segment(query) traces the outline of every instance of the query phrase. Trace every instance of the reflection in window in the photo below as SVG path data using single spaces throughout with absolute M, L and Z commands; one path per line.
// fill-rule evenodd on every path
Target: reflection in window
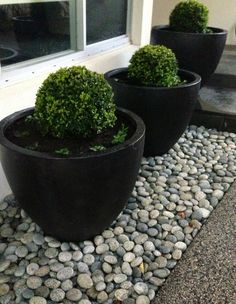
M 125 34 L 126 34 L 127 5 L 127 0 L 86 0 L 86 12 L 87 34 L 87 44 L 90 44 Z
M 0 5 L 0 53 L 1 65 L 3 66 L 55 53 L 71 49 L 70 38 L 69 1 L 54 2 L 19 4 Z

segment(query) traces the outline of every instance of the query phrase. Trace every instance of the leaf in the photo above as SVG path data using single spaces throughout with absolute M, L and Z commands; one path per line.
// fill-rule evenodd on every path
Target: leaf
M 68 156 L 70 153 L 69 149 L 65 147 L 66 148 L 63 148 L 56 150 L 55 151 L 56 154 L 64 156 Z
M 126 127 L 123 123 L 121 127 L 121 128 L 113 137 L 112 144 L 119 144 L 124 142 L 127 136 L 128 131 L 128 127 Z
M 106 149 L 106 147 L 102 145 L 96 145 L 94 146 L 93 146 L 89 148 L 91 151 L 98 152 L 105 151 Z

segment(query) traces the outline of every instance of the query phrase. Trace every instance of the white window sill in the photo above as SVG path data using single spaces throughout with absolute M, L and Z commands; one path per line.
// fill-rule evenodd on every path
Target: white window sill
M 75 65 L 82 65 L 94 58 L 98 58 L 99 61 L 98 56 L 103 56 L 119 50 L 131 45 L 127 36 L 122 36 L 117 38 L 111 39 L 101 43 L 97 43 L 87 46 L 85 50 L 76 52 L 72 51 L 67 51 L 60 53 L 55 54 L 32 60 L 25 62 L 14 64 L 7 67 L 2 68 L 0 79 L 0 88 L 11 86 L 15 84 L 29 80 L 33 78 L 48 74 L 62 67 L 70 66 Z
M 89 69 L 100 73 L 104 73 L 109 70 L 127 66 L 132 55 L 137 48 L 137 46 L 127 44 L 113 50 L 105 51 L 95 55 L 88 56 L 85 58 L 80 58 L 76 60 L 69 59 L 58 63 L 59 64 L 52 67 L 44 63 L 44 67 L 33 74 L 29 70 L 29 72 L 20 73 L 16 71 L 12 79 L 7 82 L 2 81 L 0 92 L 0 120 L 10 114 L 17 111 L 25 108 L 34 106 L 35 102 L 35 98 L 37 91 L 44 80 L 48 75 L 50 73 L 62 66 L 77 65 L 84 65 Z

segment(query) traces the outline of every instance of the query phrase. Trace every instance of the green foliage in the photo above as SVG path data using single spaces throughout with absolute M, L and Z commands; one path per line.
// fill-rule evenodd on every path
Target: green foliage
M 28 115 L 25 119 L 25 123 L 30 124 L 34 122 L 34 119 L 32 115 Z
M 148 86 L 165 87 L 169 87 L 176 86 L 182 82 L 177 74 L 178 70 L 178 66 L 176 58 L 174 53 L 169 49 L 164 46 L 160 45 L 146 45 L 135 52 L 130 61 L 130 65 L 128 67 L 128 77 L 133 80 L 140 84 Z
M 27 137 L 31 134 L 30 133 L 29 130 L 24 130 L 22 131 L 16 130 L 14 131 L 14 135 L 16 138 Z
M 99 152 L 107 150 L 106 149 L 106 147 L 102 145 L 95 145 L 91 147 L 90 146 L 90 150 L 95 152 Z
M 68 135 L 88 137 L 102 132 L 106 128 L 114 126 L 116 119 L 112 88 L 104 78 L 104 76 L 86 69 L 85 67 L 74 66 L 69 68 L 60 68 L 57 72 L 50 74 L 39 89 L 37 93 L 34 117 L 43 135 L 50 134 L 55 137 L 62 138 Z
M 208 32 L 207 26 L 208 22 L 208 17 L 209 11 L 207 7 L 201 3 L 195 0 L 189 0 L 187 1 L 182 1 L 175 6 L 174 10 L 170 13 L 169 23 L 172 28 L 177 31 L 186 32 L 200 33 L 204 33 Z
M 125 140 L 127 136 L 128 132 L 128 127 L 126 127 L 123 123 L 120 129 L 113 137 L 112 144 L 116 145 L 117 144 L 123 143 Z
M 70 153 L 69 149 L 65 147 L 66 148 L 61 148 L 57 150 L 55 150 L 55 153 L 62 156 L 68 156 Z
M 38 150 L 39 146 L 39 144 L 40 143 L 36 142 L 31 145 L 24 147 L 27 149 L 32 150 L 35 151 L 33 150 Z

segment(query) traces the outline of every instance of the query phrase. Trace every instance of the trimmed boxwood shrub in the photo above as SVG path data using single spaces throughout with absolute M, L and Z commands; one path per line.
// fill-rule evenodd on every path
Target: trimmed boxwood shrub
M 43 134 L 49 134 L 55 137 L 61 138 L 67 135 L 79 135 L 86 137 L 101 133 L 104 129 L 114 126 L 116 120 L 115 111 L 115 104 L 113 98 L 113 90 L 103 76 L 95 72 L 90 71 L 84 67 L 74 66 L 67 68 L 61 68 L 56 72 L 49 75 L 37 92 L 35 108 L 34 114 L 34 118 Z
M 169 24 L 175 31 L 188 32 L 197 33 L 201 33 L 208 32 L 207 28 L 208 22 L 208 17 L 209 11 L 207 7 L 201 3 L 195 0 L 189 0 L 187 1 L 182 1 L 176 5 L 172 12 L 171 12 L 169 20 Z
M 128 77 L 135 82 L 139 84 L 148 86 L 165 87 L 170 87 L 178 85 L 181 81 L 177 74 L 178 70 L 178 66 L 177 61 L 175 55 L 172 50 L 161 45 L 146 45 L 135 52 L 132 57 L 129 64 L 128 69 Z

